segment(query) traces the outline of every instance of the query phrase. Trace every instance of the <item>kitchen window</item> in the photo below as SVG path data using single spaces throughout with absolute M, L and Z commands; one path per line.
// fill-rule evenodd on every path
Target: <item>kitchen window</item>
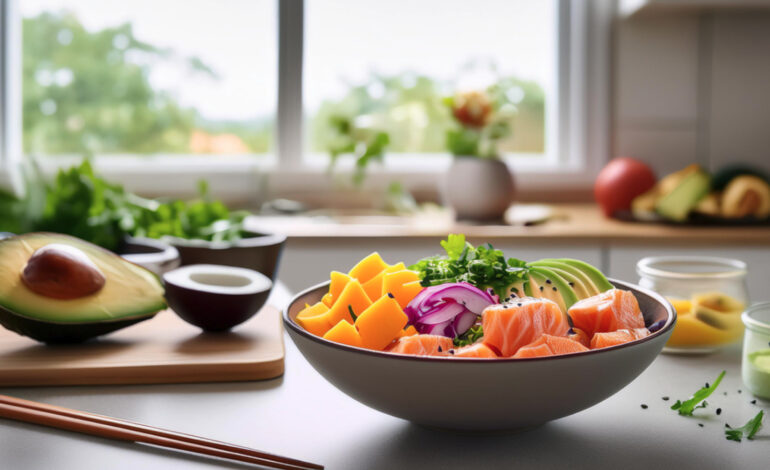
M 407 181 L 407 186 L 431 185 L 450 160 L 443 141 L 453 121 L 443 99 L 459 90 L 495 88 L 509 103 L 511 134 L 500 142 L 500 151 L 517 172 L 531 173 L 535 182 L 543 175 L 566 175 L 579 179 L 590 165 L 585 147 L 590 139 L 586 126 L 586 100 L 595 96 L 586 77 L 601 72 L 587 66 L 589 58 L 578 56 L 579 44 L 603 40 L 589 24 L 607 25 L 611 2 L 544 1 L 465 0 L 437 1 L 270 0 L 120 1 L 114 0 L 1 0 L 3 17 L 2 87 L 3 147 L 6 163 L 33 155 L 49 168 L 68 163 L 84 155 L 93 156 L 101 171 L 137 190 L 157 191 L 159 181 L 170 194 L 193 190 L 195 178 L 209 177 L 215 190 L 243 194 L 252 193 L 268 179 L 273 189 L 306 183 L 305 175 L 324 174 L 334 137 L 333 120 L 342 118 L 364 128 L 386 131 L 390 137 L 384 164 L 371 171 Z M 603 120 L 604 110 L 594 110 L 592 123 Z M 346 166 L 344 154 L 340 159 L 343 173 Z

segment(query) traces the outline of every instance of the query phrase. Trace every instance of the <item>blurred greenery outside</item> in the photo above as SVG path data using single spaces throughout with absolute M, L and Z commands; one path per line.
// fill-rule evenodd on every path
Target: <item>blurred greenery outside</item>
M 136 38 L 129 23 L 96 31 L 87 31 L 73 14 L 49 12 L 23 19 L 23 144 L 25 153 L 35 155 L 182 154 L 266 154 L 273 144 L 273 116 L 257 117 L 247 121 L 212 121 L 204 119 L 195 109 L 180 106 L 170 92 L 153 88 L 148 78 L 154 65 L 163 61 L 173 61 L 192 75 L 203 75 L 217 80 L 217 72 L 195 57 L 181 57 L 173 51 L 146 43 Z M 389 137 L 387 153 L 446 153 L 446 134 L 456 125 L 445 102 L 447 84 L 423 75 L 404 73 L 395 75 L 372 74 L 366 83 L 350 84 L 346 95 L 340 99 L 323 101 L 318 111 L 306 121 L 310 152 L 328 153 L 344 145 L 350 135 L 340 135 L 340 121 L 349 122 L 353 132 L 386 132 Z M 487 90 L 494 101 L 514 108 L 511 119 L 512 135 L 500 142 L 499 149 L 506 153 L 542 154 L 545 150 L 545 93 L 537 83 L 504 76 Z

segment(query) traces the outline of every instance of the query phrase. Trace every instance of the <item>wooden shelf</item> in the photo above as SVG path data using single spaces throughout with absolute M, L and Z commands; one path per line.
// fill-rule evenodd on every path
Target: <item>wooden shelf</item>
M 463 233 L 472 238 L 494 239 L 507 238 L 527 240 L 594 241 L 637 241 L 664 243 L 672 242 L 683 243 L 687 242 L 761 245 L 770 247 L 770 227 L 727 227 L 681 226 L 625 222 L 606 219 L 594 204 L 560 204 L 553 206 L 555 217 L 549 221 L 535 226 L 475 225 L 454 222 L 450 217 L 438 215 L 420 218 L 406 217 L 361 215 L 342 217 L 267 217 L 255 216 L 246 221 L 246 227 L 251 230 L 283 233 L 292 238 L 377 238 L 410 237 L 415 238 L 442 237 L 449 233 Z

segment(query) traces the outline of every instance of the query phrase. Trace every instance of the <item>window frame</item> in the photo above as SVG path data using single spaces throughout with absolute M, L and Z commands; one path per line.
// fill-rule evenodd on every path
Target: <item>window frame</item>
M 337 181 L 348 181 L 349 170 L 342 166 L 336 176 L 331 175 L 320 165 L 309 165 L 304 161 L 305 143 L 303 101 L 304 0 L 276 0 L 278 4 L 278 84 L 273 157 L 268 165 L 251 157 L 212 159 L 174 155 L 94 158 L 95 164 L 102 174 L 125 185 L 128 189 L 152 196 L 184 196 L 194 193 L 197 180 L 205 177 L 216 194 L 224 199 L 251 202 L 274 196 L 291 196 L 330 191 Z M 558 64 L 557 163 L 532 165 L 521 159 L 506 159 L 513 170 L 520 190 L 556 191 L 587 188 L 606 159 L 609 151 L 610 85 L 610 28 L 616 6 L 613 0 L 586 1 L 578 0 L 558 0 Z M 21 142 L 21 21 L 16 0 L 0 0 L 0 18 L 4 33 L 0 40 L 0 166 L 0 185 L 19 183 L 13 172 L 23 157 Z M 414 165 L 414 156 L 401 154 L 390 164 L 372 166 L 364 186 L 367 191 L 381 191 L 392 181 L 400 181 L 409 190 L 424 191 L 436 186 L 452 158 L 447 154 L 435 165 Z M 52 164 L 43 170 L 52 174 L 57 170 Z

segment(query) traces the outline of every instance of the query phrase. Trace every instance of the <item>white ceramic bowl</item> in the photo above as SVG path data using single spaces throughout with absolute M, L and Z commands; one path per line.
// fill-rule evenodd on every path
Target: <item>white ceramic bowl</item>
M 604 400 L 626 386 L 645 370 L 660 352 L 671 333 L 676 319 L 676 313 L 668 301 L 654 292 L 623 282 L 610 280 L 617 287 L 632 291 L 638 300 L 648 326 L 658 323 L 661 327 L 648 337 L 622 345 L 564 356 L 521 359 L 461 359 L 409 356 L 368 350 L 331 342 L 306 331 L 293 321 L 305 305 L 319 301 L 328 288 L 328 282 L 311 288 L 297 295 L 284 312 L 284 321 L 290 336 L 302 354 L 321 375 L 346 394 L 364 404 L 387 414 L 427 426 L 460 430 L 511 430 L 531 427 L 581 411 Z

